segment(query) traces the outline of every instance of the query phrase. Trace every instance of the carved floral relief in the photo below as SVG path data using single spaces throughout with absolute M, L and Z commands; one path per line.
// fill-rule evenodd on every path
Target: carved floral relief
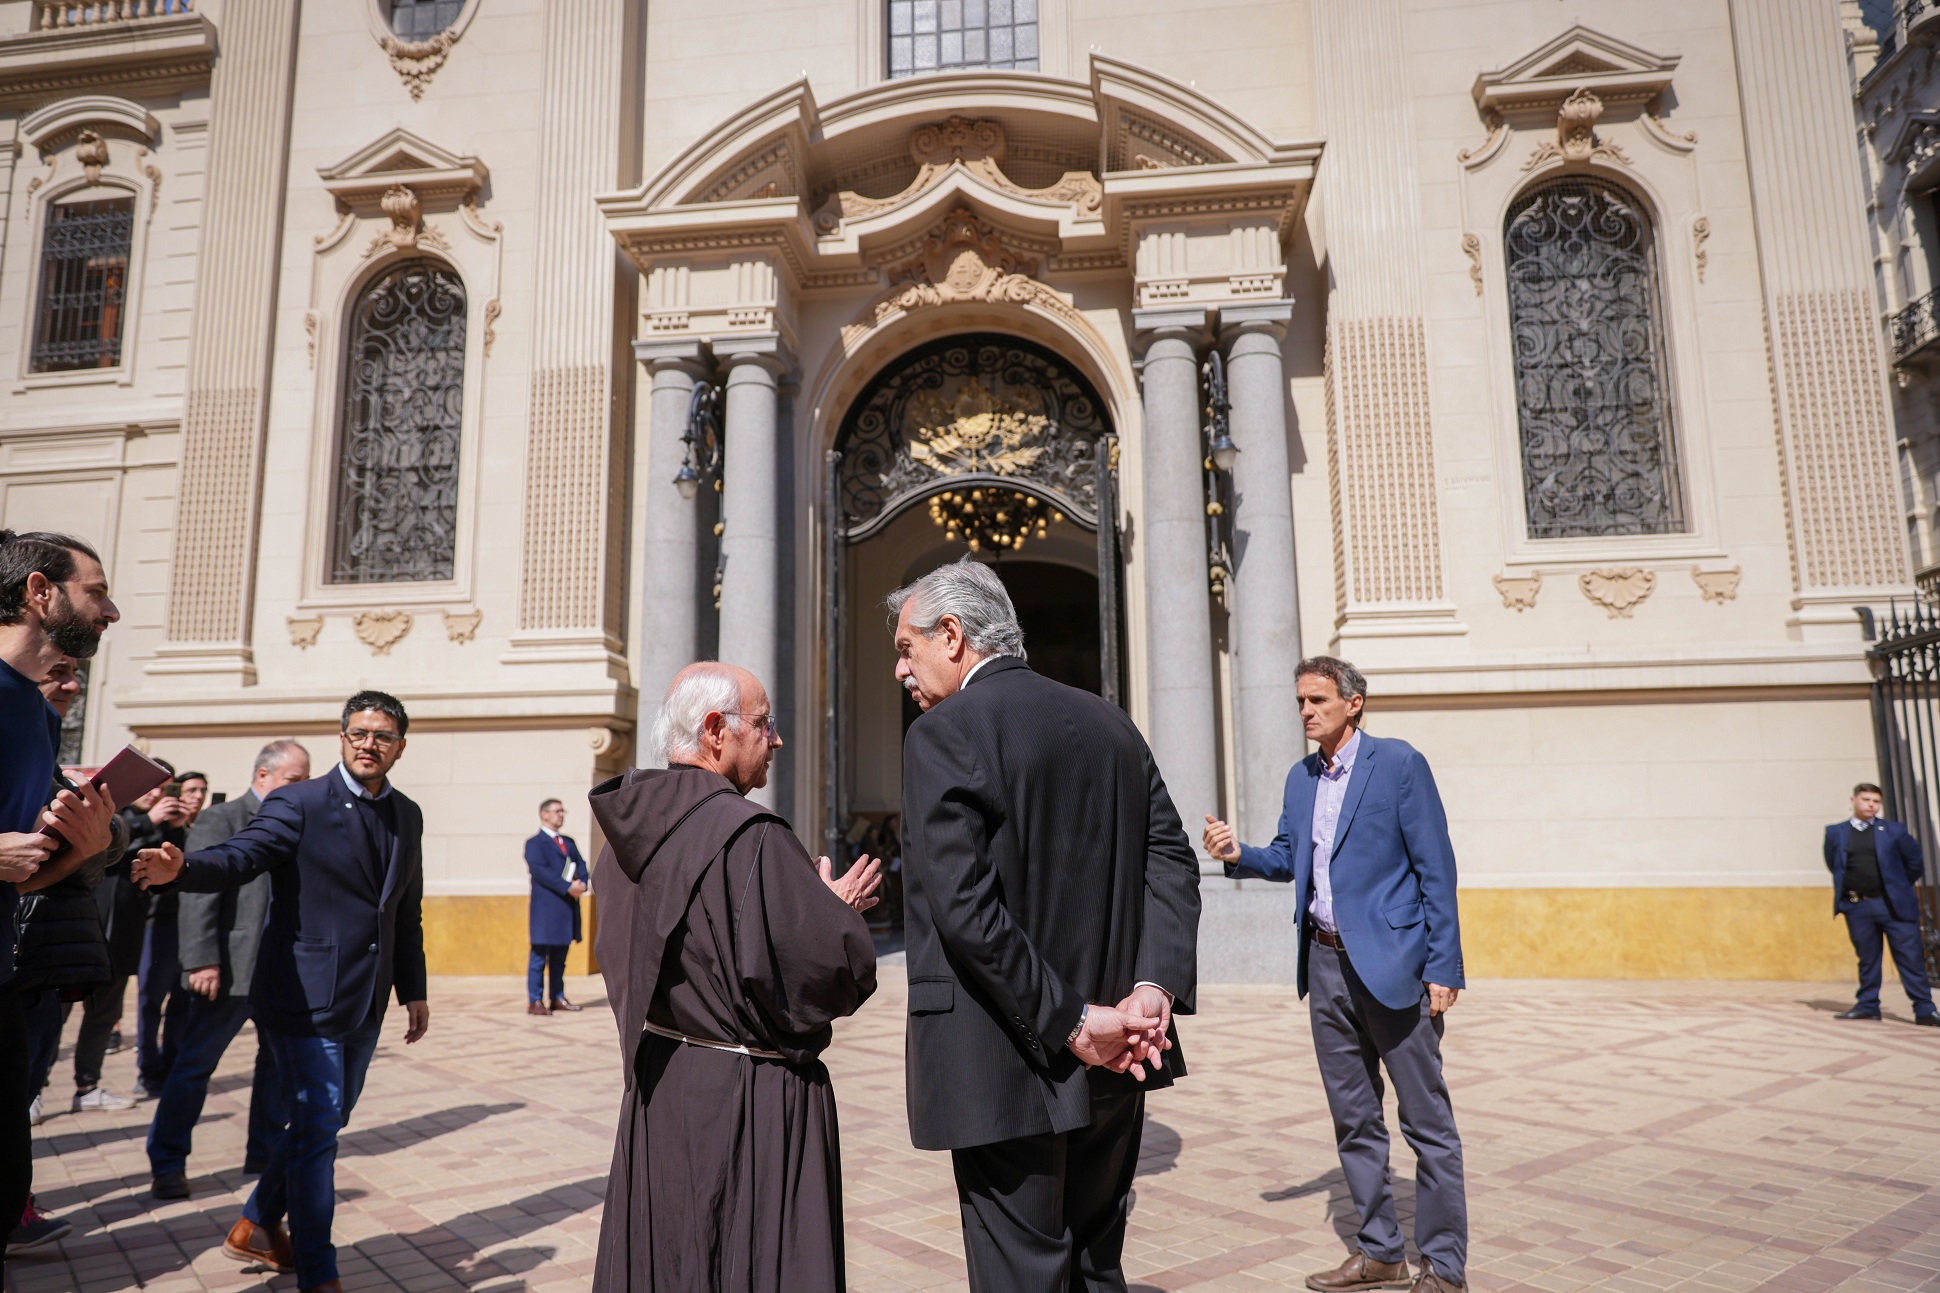
M 1655 573 L 1641 568 L 1607 568 L 1581 573 L 1578 580 L 1580 589 L 1585 597 L 1605 610 L 1609 618 L 1630 618 L 1635 607 L 1648 598 L 1654 590 L 1657 582 Z

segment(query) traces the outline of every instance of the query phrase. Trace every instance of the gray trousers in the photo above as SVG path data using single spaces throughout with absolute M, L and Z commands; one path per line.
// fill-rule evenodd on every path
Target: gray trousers
M 1383 1117 L 1383 1064 L 1395 1088 L 1402 1134 L 1417 1156 L 1415 1234 L 1418 1250 L 1442 1278 L 1466 1284 L 1467 1218 L 1462 1149 L 1442 1068 L 1439 1045 L 1444 1020 L 1430 1016 L 1426 999 L 1408 1010 L 1393 1010 L 1375 998 L 1353 969 L 1346 954 L 1316 942 L 1308 947 L 1310 1016 L 1318 1063 L 1334 1123 L 1338 1152 L 1346 1182 L 1361 1221 L 1357 1242 L 1373 1259 L 1392 1262 L 1405 1259 L 1405 1245 L 1396 1215 L 1389 1170 L 1389 1134 Z

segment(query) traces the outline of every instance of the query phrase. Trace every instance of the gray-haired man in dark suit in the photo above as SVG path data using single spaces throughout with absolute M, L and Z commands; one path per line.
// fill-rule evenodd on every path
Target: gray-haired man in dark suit
M 248 1002 L 270 898 L 270 878 L 264 874 L 233 891 L 180 894 L 177 916 L 182 983 L 189 991 L 183 1038 L 158 1103 L 147 1144 L 155 1198 L 189 1198 L 186 1168 L 194 1127 L 201 1114 L 214 1068 L 249 1016 Z M 310 776 L 309 752 L 295 740 L 277 740 L 265 745 L 255 758 L 251 788 L 241 798 L 209 807 L 198 816 L 186 839 L 189 850 L 203 850 L 225 841 L 247 825 L 269 793 Z M 271 1053 L 259 1038 L 252 1089 L 244 1172 L 261 1172 L 287 1121 Z

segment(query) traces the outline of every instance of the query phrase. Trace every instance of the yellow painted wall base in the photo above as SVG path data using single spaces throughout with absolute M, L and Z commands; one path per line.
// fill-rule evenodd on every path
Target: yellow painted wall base
M 430 974 L 481 975 L 526 973 L 529 952 L 528 929 L 529 898 L 525 895 L 426 895 L 423 904 L 427 970 Z M 581 900 L 583 941 L 572 945 L 568 953 L 566 972 L 573 975 L 595 973 L 598 967 L 590 946 L 597 926 L 596 904 L 590 896 Z
M 1512 889 L 1462 889 L 1460 904 L 1466 970 L 1470 977 L 1547 977 L 1570 978 L 1839 980 L 1856 978 L 1856 960 L 1843 920 L 1833 915 L 1830 887 L 1800 887 Z

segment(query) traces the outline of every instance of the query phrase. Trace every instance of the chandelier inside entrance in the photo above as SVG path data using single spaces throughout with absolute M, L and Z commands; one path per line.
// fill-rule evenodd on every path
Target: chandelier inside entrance
M 1050 526 L 1063 524 L 1063 512 L 1026 493 L 999 487 L 982 487 L 947 491 L 931 497 L 928 510 L 933 523 L 944 530 L 946 539 L 964 542 L 973 553 L 988 549 L 1018 552 L 1030 538 L 1045 539 Z

